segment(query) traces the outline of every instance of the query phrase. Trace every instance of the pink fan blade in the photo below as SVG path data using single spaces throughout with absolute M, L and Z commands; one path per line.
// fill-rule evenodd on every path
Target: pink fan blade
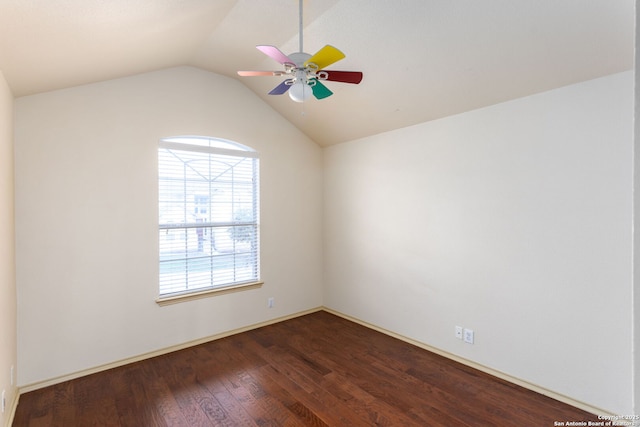
M 262 52 L 273 59 L 282 64 L 295 64 L 290 58 L 280 51 L 277 47 L 269 45 L 260 45 L 255 47 Z
M 326 81 L 333 81 L 347 83 L 355 84 L 359 84 L 364 76 L 362 72 L 343 71 L 327 70 L 323 70 L 322 73 L 327 73 Z
M 288 90 L 291 85 L 289 82 L 291 81 L 290 79 L 284 81 L 279 85 L 271 91 L 270 90 L 269 95 L 280 95 L 284 94 Z
M 238 75 L 243 76 L 281 76 L 285 74 L 284 72 L 280 71 L 237 71 Z

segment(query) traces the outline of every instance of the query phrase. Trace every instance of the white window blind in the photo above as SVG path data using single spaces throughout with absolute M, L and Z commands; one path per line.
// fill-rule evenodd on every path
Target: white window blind
M 195 137 L 180 137 L 161 140 L 158 151 L 159 193 L 159 284 L 160 296 L 193 292 L 239 284 L 259 281 L 259 217 L 258 176 L 259 160 L 256 152 L 242 145 L 219 139 Z

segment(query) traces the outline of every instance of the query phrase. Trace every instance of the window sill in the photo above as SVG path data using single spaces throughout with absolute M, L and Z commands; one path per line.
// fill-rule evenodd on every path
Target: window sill
M 257 288 L 261 287 L 264 282 L 252 282 L 232 285 L 188 293 L 170 295 L 166 296 L 162 296 L 156 299 L 156 303 L 161 306 L 179 303 L 213 296 Z

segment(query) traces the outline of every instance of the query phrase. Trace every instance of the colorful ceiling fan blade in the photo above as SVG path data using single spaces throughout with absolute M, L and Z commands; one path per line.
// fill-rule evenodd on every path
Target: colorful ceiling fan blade
M 281 71 L 237 71 L 238 75 L 243 76 L 281 76 L 286 74 L 285 72 Z
M 278 62 L 282 64 L 294 64 L 294 62 L 286 55 L 280 51 L 277 47 L 269 45 L 260 45 L 255 47 L 265 54 Z
M 334 93 L 331 91 L 324 85 L 314 78 L 315 82 L 315 83 L 312 87 L 313 94 L 316 99 L 323 99 L 328 97 L 332 95 Z
M 355 84 L 359 84 L 363 77 L 363 72 L 343 71 L 328 70 L 324 70 L 319 73 L 326 73 L 327 77 L 326 78 L 327 81 L 333 81 L 347 83 Z
M 279 84 L 278 86 L 269 92 L 269 95 L 281 95 L 288 91 L 291 85 L 291 79 L 288 79 Z
M 304 63 L 305 68 L 310 63 L 317 64 L 318 69 L 322 69 L 346 57 L 341 51 L 334 47 L 330 45 L 326 45 Z

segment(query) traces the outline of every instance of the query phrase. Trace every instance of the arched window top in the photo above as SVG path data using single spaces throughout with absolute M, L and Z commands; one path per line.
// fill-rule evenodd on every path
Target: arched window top
M 232 141 L 220 138 L 201 136 L 177 136 L 175 137 L 163 138 L 162 141 L 171 143 L 184 144 L 206 147 L 217 149 L 251 152 L 255 152 L 255 150 L 248 146 Z

